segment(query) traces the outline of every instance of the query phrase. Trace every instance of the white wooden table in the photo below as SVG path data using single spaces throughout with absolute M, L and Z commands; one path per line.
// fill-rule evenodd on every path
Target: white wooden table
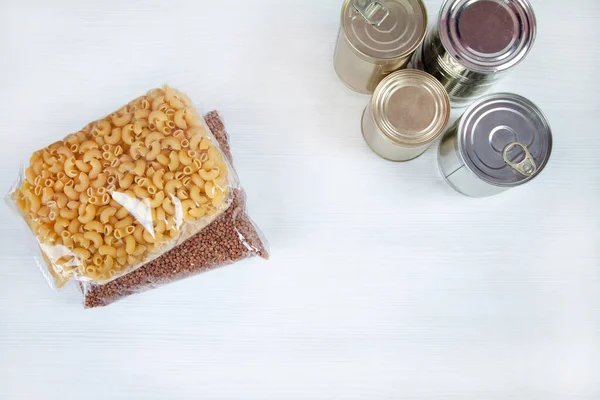
M 166 1 L 2 0 L 0 6 L 0 184 L 5 193 L 31 152 L 78 129 L 152 87 L 167 83 L 189 92 L 201 110 L 219 109 L 231 134 L 235 163 L 249 196 L 250 213 L 272 243 L 272 261 L 251 260 L 133 297 L 104 309 L 85 311 L 74 287 L 58 295 L 50 290 L 32 261 L 26 228 L 4 205 L 0 210 L 0 399 L 299 399 L 475 399 L 600 399 L 600 107 L 598 82 L 600 7 L 596 0 L 532 0 L 539 20 L 539 38 L 529 58 L 496 89 L 525 95 L 544 109 L 554 129 L 554 154 L 546 171 L 530 185 L 490 199 L 475 200 L 460 196 L 445 185 L 437 169 L 435 147 L 414 162 L 397 164 L 382 161 L 367 148 L 360 134 L 360 115 L 369 98 L 352 93 L 338 80 L 331 65 L 342 0 Z M 431 21 L 442 1 L 427 0 Z

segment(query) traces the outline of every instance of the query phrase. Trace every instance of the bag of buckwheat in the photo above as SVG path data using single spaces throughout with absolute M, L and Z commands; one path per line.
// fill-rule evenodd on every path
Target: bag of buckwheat
M 85 308 L 91 308 L 106 306 L 125 297 L 167 284 L 171 282 L 189 277 L 248 258 L 258 256 L 268 260 L 268 244 L 246 212 L 246 194 L 240 187 L 233 191 L 231 205 L 224 213 L 202 231 L 168 253 L 130 273 L 104 285 L 88 282 L 80 282 L 80 287 L 83 294 Z M 205 117 L 205 121 L 219 144 L 222 151 L 232 166 L 233 164 L 228 137 L 223 124 L 217 112 L 213 111 Z

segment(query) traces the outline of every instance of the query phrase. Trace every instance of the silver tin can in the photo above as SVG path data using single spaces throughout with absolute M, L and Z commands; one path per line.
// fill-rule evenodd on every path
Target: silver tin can
M 539 109 L 531 101 L 514 94 L 500 93 L 485 96 L 470 106 L 461 117 L 444 135 L 440 144 L 438 161 L 441 172 L 446 180 L 455 190 L 472 197 L 485 197 L 495 195 L 528 182 L 540 174 L 547 164 L 552 150 L 552 134 L 548 121 Z
M 383 78 L 392 72 L 405 67 L 410 60 L 414 52 L 420 45 L 424 39 L 427 26 L 427 12 L 422 0 L 383 0 L 379 1 L 363 0 L 347 0 L 343 3 L 341 18 L 341 25 L 334 57 L 334 64 L 335 70 L 341 81 L 354 91 L 365 94 L 371 94 Z
M 447 125 L 450 114 L 450 104 L 448 96 L 444 88 L 435 78 L 428 74 L 417 70 L 402 70 L 389 75 L 378 85 L 369 104 L 364 111 L 362 121 L 362 132 L 367 143 L 375 153 L 386 159 L 393 161 L 405 161 L 413 159 L 424 153 L 436 139 L 440 137 Z
M 536 19 L 532 8 L 528 0 L 446 0 L 443 4 L 437 22 L 427 35 L 422 46 L 415 54 L 410 67 L 421 69 L 435 76 L 445 87 L 449 94 L 453 107 L 464 107 L 484 94 L 508 71 L 526 58 L 534 43 L 536 34 Z

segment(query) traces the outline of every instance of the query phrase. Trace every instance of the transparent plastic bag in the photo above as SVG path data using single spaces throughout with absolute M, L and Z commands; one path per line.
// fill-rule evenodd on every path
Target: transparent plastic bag
M 98 284 L 105 284 L 131 273 L 182 243 L 202 230 L 226 211 L 231 204 L 238 186 L 237 176 L 214 137 L 185 94 L 166 86 L 162 89 L 154 89 L 106 117 L 91 123 L 78 132 L 34 153 L 11 193 L 10 197 L 36 237 L 42 253 L 42 260 L 37 259 L 38 264 L 47 266 L 47 276 L 54 287 L 59 288 L 71 279 Z
M 91 282 L 79 282 L 84 299 L 84 307 L 91 308 L 106 306 L 125 297 L 189 277 L 245 259 L 258 256 L 268 260 L 269 254 L 268 243 L 247 214 L 245 205 L 246 197 L 242 188 L 234 189 L 232 203 L 228 209 L 207 227 L 184 243 L 153 261 L 141 267 L 135 271 L 103 285 Z M 232 166 L 233 166 L 227 133 L 217 112 L 213 111 L 205 117 L 206 122 L 219 143 L 222 150 Z

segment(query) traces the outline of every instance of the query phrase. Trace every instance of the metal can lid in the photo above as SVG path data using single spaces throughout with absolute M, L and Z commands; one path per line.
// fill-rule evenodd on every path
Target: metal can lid
M 379 1 L 363 0 L 346 0 L 342 9 L 342 28 L 347 39 L 354 49 L 361 55 L 370 59 L 392 60 L 404 57 L 411 54 L 421 43 L 424 39 L 427 25 L 427 13 L 422 0 L 383 0 Z
M 439 29 L 442 42 L 447 51 L 462 65 L 477 72 L 490 73 L 503 71 L 515 66 L 526 57 L 534 44 L 536 32 L 536 18 L 531 5 L 528 0 L 446 0 L 441 9 L 439 19 Z
M 402 70 L 389 75 L 379 84 L 374 93 L 372 99 L 373 118 L 377 126 L 390 141 L 399 145 L 410 147 L 421 146 L 432 142 L 442 134 L 448 122 L 450 114 L 450 101 L 444 86 L 432 76 L 424 72 L 416 70 Z
M 459 150 L 467 166 L 481 179 L 493 185 L 505 187 L 514 187 L 529 181 L 541 173 L 550 158 L 552 147 L 552 134 L 548 121 L 536 105 L 522 96 L 506 93 L 499 93 L 486 96 L 470 106 L 461 118 L 458 129 Z

